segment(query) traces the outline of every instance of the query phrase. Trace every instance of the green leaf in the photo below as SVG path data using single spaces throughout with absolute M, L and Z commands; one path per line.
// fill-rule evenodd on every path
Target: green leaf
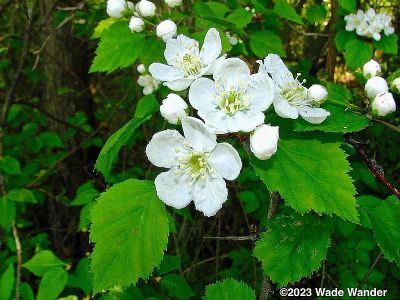
M 266 30 L 267 31 L 257 31 L 250 34 L 250 47 L 253 52 L 260 58 L 264 58 L 267 54 L 272 53 L 277 54 L 282 57 L 286 57 L 282 42 L 279 36 L 274 33 L 274 32 Z
M 187 299 L 196 295 L 194 293 L 193 291 L 189 285 L 184 277 L 176 274 L 169 274 L 162 278 L 160 285 L 166 291 L 169 296 L 178 299 Z
M 244 28 L 245 27 L 251 22 L 253 18 L 253 14 L 249 11 L 247 11 L 243 8 L 238 8 L 236 9 L 226 17 L 226 21 L 227 20 L 233 23 L 240 28 Z
M 146 40 L 140 56 L 140 61 L 147 67 L 152 63 L 156 61 L 157 62 L 161 62 L 165 60 L 164 55 L 165 44 L 162 39 L 155 37 L 148 37 Z
M 11 201 L 26 203 L 36 203 L 36 199 L 32 191 L 31 191 L 27 189 L 13 189 L 6 195 L 6 200 L 7 198 L 10 202 Z
M 89 181 L 79 187 L 77 191 L 75 199 L 69 204 L 72 206 L 77 206 L 86 204 L 91 202 L 97 198 L 99 194 L 99 192 L 94 186 L 93 182 Z
M 247 300 L 256 300 L 255 292 L 249 286 L 242 282 L 239 282 L 233 279 L 229 278 L 222 281 L 223 282 L 219 282 L 206 286 L 206 294 L 203 300 L 230 300 L 234 299 Z
M 357 40 L 357 36 L 355 32 L 343 31 L 341 31 L 337 33 L 335 37 L 335 43 L 338 50 L 341 51 L 345 49 L 347 44 L 348 43 L 352 41 Z
M 386 258 L 390 261 L 395 261 L 400 267 L 400 201 L 394 196 L 392 196 L 383 201 L 376 207 L 368 211 L 370 218 L 374 236 L 379 246 Z
M 154 267 L 159 265 L 161 261 L 168 242 L 169 225 L 164 204 L 157 198 L 154 182 L 129 179 L 112 187 L 100 195 L 97 205 L 93 208 L 91 216 L 92 220 L 91 235 L 91 240 L 96 244 L 92 256 L 91 269 L 94 275 L 93 284 L 94 293 L 110 288 L 117 284 L 123 287 L 136 283 L 139 278 L 147 278 L 151 273 Z
M 350 68 L 354 70 L 362 66 L 371 59 L 373 55 L 373 51 L 371 45 L 363 41 L 359 40 L 355 40 L 348 42 L 345 47 L 344 57 L 347 64 Z
M 11 294 L 14 287 L 15 278 L 14 275 L 14 268 L 13 264 L 9 264 L 6 270 L 2 275 L 0 279 L 0 300 L 7 300 L 11 299 Z
M 55 256 L 54 253 L 48 250 L 44 250 L 37 253 L 28 261 L 24 264 L 23 263 L 23 267 L 27 269 L 31 272 L 35 274 L 37 276 L 42 276 L 46 273 L 50 271 L 59 270 L 60 268 L 65 266 L 65 263 Z
M 83 231 L 87 231 L 90 226 L 91 221 L 90 217 L 91 211 L 93 207 L 95 204 L 95 202 L 91 202 L 82 207 L 82 208 L 80 212 L 79 226 L 79 230 Z
M 103 32 L 98 48 L 96 50 L 96 55 L 90 69 L 89 73 L 98 72 L 105 72 L 110 73 L 119 68 L 125 68 L 134 64 L 141 52 L 145 42 L 145 38 L 143 34 L 139 33 L 132 33 L 130 30 L 126 21 L 118 21 L 110 26 L 110 28 Z
M 382 34 L 381 38 L 379 41 L 373 40 L 373 42 L 376 48 L 388 54 L 397 54 L 398 50 L 398 38 L 397 34 L 392 34 L 388 36 L 384 34 Z
M 10 230 L 11 226 L 16 214 L 16 206 L 14 201 L 9 200 L 5 197 L 0 197 L 0 226 L 3 227 L 6 231 Z
M 92 289 L 91 277 L 90 272 L 90 260 L 87 256 L 86 258 L 81 259 L 72 274 L 69 275 L 68 282 L 68 286 L 69 286 L 82 289 L 85 293 L 87 295 L 89 295 Z
M 318 23 L 319 22 L 325 19 L 327 15 L 327 11 L 324 5 L 311 5 L 307 10 L 307 20 L 312 24 Z
M 357 8 L 357 1 L 355 0 L 338 0 L 339 3 L 341 7 L 350 12 L 354 12 Z
M 328 83 L 327 87 L 328 93 L 328 97 L 327 102 L 323 104 L 323 108 L 330 112 L 331 114 L 322 124 L 312 124 L 300 118 L 294 122 L 294 130 L 299 131 L 303 131 L 318 130 L 326 132 L 339 132 L 343 133 L 360 131 L 369 125 L 369 120 L 367 115 L 353 113 L 349 108 L 347 102 L 350 102 L 352 98 L 351 92 L 343 86 L 338 84 Z
M 293 7 L 286 1 L 288 0 L 276 0 L 275 3 L 274 10 L 273 8 L 274 13 L 293 22 L 303 25 L 304 24 L 302 18 L 297 13 Z
M 239 198 L 244 204 L 245 211 L 248 213 L 251 213 L 256 211 L 260 204 L 255 193 L 251 191 L 245 190 L 246 191 L 241 191 L 239 194 Z
M 162 261 L 159 266 L 159 269 L 158 273 L 161 274 L 165 274 L 179 269 L 181 265 L 181 260 L 180 256 L 174 255 L 164 255 L 164 257 Z
M 138 110 L 140 105 L 141 109 L 140 112 L 137 112 L 135 117 L 127 123 L 121 128 L 110 136 L 103 147 L 98 157 L 95 165 L 95 169 L 101 172 L 106 179 L 107 179 L 111 171 L 112 165 L 117 158 L 119 152 L 121 147 L 125 145 L 133 134 L 136 129 L 150 116 L 158 109 L 158 103 L 156 108 L 155 104 L 150 106 L 145 103 L 144 102 L 142 106 L 139 101 Z M 149 99 L 149 97 L 142 97 L 141 102 L 145 101 Z
M 67 283 L 68 278 L 68 274 L 66 270 L 61 268 L 51 270 L 45 273 L 41 281 L 40 281 L 38 293 L 36 300 L 43 300 L 56 299 L 60 295 Z
M 271 280 L 281 285 L 285 285 L 290 282 L 292 283 L 309 276 L 318 269 L 322 261 L 325 257 L 330 244 L 330 229 L 321 219 L 313 215 L 307 215 L 301 216 L 296 214 L 295 216 L 278 216 L 270 221 L 269 227 L 268 231 L 262 234 L 260 240 L 255 243 L 254 255 L 261 261 L 265 273 L 270 276 Z
M 14 158 L 10 156 L 3 156 L 5 157 L 0 157 L 0 170 L 3 170 L 5 173 L 13 175 L 19 175 L 21 172 L 19 161 Z
M 20 287 L 20 291 L 21 297 L 22 300 L 35 300 L 33 291 L 31 287 L 28 283 L 24 282 L 23 282 Z
M 338 142 L 324 141 L 314 139 L 308 134 L 304 139 L 300 138 L 289 138 L 281 137 L 278 147 L 278 151 L 271 159 L 264 161 L 259 160 L 254 157 L 252 159 L 252 164 L 255 171 L 271 191 L 278 191 L 288 204 L 301 213 L 312 211 L 319 213 L 325 213 L 329 215 L 333 213 L 343 218 L 354 222 L 358 222 L 358 215 L 356 207 L 355 190 L 350 177 L 347 173 L 351 169 L 346 159 L 346 155 Z
M 61 139 L 56 133 L 52 132 L 44 132 L 39 135 L 38 139 L 43 143 L 43 147 L 54 148 L 60 148 L 64 147 L 64 144 Z
M 105 19 L 100 21 L 96 27 L 95 28 L 91 37 L 91 39 L 95 39 L 100 38 L 104 30 L 108 29 L 116 20 L 115 18 L 110 18 L 112 17 Z

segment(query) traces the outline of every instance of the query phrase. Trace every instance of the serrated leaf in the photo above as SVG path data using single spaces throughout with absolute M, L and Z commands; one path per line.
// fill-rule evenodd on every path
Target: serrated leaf
M 380 40 L 379 41 L 373 40 L 373 42 L 376 48 L 388 54 L 397 54 L 398 50 L 398 37 L 395 33 L 388 36 L 384 34 L 382 35 Z
M 247 300 L 256 300 L 255 292 L 246 284 L 242 282 L 239 282 L 233 279 L 229 278 L 219 282 L 206 286 L 206 294 L 203 300 L 230 300 L 234 299 Z
M 169 296 L 178 299 L 187 299 L 196 295 L 194 293 L 193 291 L 187 282 L 185 278 L 179 275 L 175 274 L 169 274 L 167 275 L 161 279 L 160 286 L 166 291 Z
M 135 113 L 136 116 L 108 138 L 105 144 L 101 150 L 95 165 L 95 169 L 101 172 L 106 179 L 107 179 L 111 171 L 112 165 L 117 158 L 119 152 L 121 147 L 125 145 L 133 134 L 136 129 L 149 117 L 158 109 L 158 104 L 156 105 L 146 103 L 146 101 L 153 97 L 149 95 L 142 98 L 138 105 L 137 112 L 140 106 L 140 112 Z
M 355 0 L 338 0 L 339 3 L 341 7 L 350 12 L 354 12 L 356 10 L 357 6 L 357 1 Z
M 253 18 L 253 14 L 249 11 L 247 11 L 243 8 L 238 8 L 236 9 L 226 17 L 226 21 L 227 20 L 233 23 L 240 28 L 244 28 L 245 27 L 251 22 Z
M 92 34 L 91 39 L 95 39 L 100 38 L 104 30 L 108 29 L 117 19 L 111 17 L 100 21 L 95 28 Z
M 169 229 L 165 205 L 157 198 L 154 182 L 129 179 L 112 187 L 100 195 L 98 202 L 92 210 L 91 240 L 96 244 L 92 256 L 91 269 L 94 275 L 93 282 L 94 293 L 110 288 L 117 284 L 125 287 L 136 283 L 139 278 L 147 278 L 151 273 L 154 267 L 159 265 L 163 257 L 163 253 L 167 246 Z
M 347 44 L 348 43 L 357 39 L 357 36 L 355 32 L 343 31 L 341 31 L 337 33 L 335 37 L 335 43 L 338 50 L 341 51 L 345 49 Z
M 12 289 L 13 291 L 15 279 L 14 274 L 14 268 L 13 264 L 9 264 L 7 268 L 0 278 L 0 300 L 7 300 L 11 299 Z
M 60 295 L 64 288 L 67 283 L 68 278 L 68 274 L 66 270 L 61 268 L 56 269 L 48 271 L 44 275 L 39 285 L 38 294 L 36 300 L 43 300 L 56 299 Z
M 160 262 L 158 273 L 161 274 L 165 274 L 175 270 L 177 270 L 180 268 L 181 264 L 181 260 L 180 256 L 174 255 L 164 255 L 164 257 L 161 263 Z
M 44 250 L 37 253 L 28 261 L 24 264 L 23 263 L 23 267 L 27 269 L 31 272 L 38 276 L 42 276 L 46 273 L 50 271 L 57 270 L 65 266 L 65 263 L 55 256 L 54 253 L 48 250 Z
M 343 218 L 354 222 L 358 222 L 358 217 L 356 200 L 354 196 L 356 192 L 349 175 L 347 174 L 351 169 L 346 159 L 346 155 L 340 147 L 340 143 L 326 140 L 327 141 L 316 140 L 309 135 L 305 138 L 294 138 L 282 137 L 278 145 L 278 151 L 271 159 L 264 161 L 259 160 L 254 157 L 252 159 L 252 166 L 258 175 L 271 191 L 278 191 L 288 204 L 301 213 L 313 211 L 330 215 L 333 213 Z
M 288 0 L 275 0 L 275 5 L 273 9 L 274 13 L 295 23 L 303 25 L 304 24 L 302 18 L 298 15 L 296 11 L 287 1 Z
M 348 42 L 345 47 L 344 57 L 347 64 L 350 68 L 354 70 L 362 66 L 371 59 L 373 55 L 373 51 L 371 45 L 363 41 L 359 40 L 355 40 Z
M 145 36 L 140 33 L 132 33 L 128 26 L 128 21 L 117 21 L 111 25 L 108 29 L 103 32 L 100 42 L 96 51 L 96 55 L 90 69 L 89 73 L 98 72 L 105 72 L 110 73 L 119 68 L 125 68 L 134 64 L 141 52 L 145 42 Z
M 14 158 L 10 156 L 3 156 L 5 157 L 0 157 L 0 170 L 2 170 L 6 173 L 12 175 L 19 175 L 21 172 L 20 165 L 17 159 Z
M 282 41 L 278 35 L 271 31 L 266 30 L 264 31 L 257 31 L 250 34 L 250 47 L 253 52 L 260 58 L 264 58 L 267 54 L 272 53 L 277 54 L 282 57 L 286 57 L 286 55 L 283 46 Z
M 400 201 L 394 196 L 392 196 L 383 201 L 376 207 L 368 211 L 370 217 L 373 233 L 376 240 L 385 257 L 390 261 L 395 261 L 400 267 Z
M 293 216 L 278 216 L 271 220 L 269 226 L 268 231 L 262 234 L 260 240 L 255 243 L 254 255 L 261 261 L 265 273 L 270 277 L 272 281 L 281 285 L 285 285 L 290 282 L 292 283 L 309 276 L 318 269 L 322 261 L 325 257 L 330 244 L 330 228 L 321 219 L 313 215 L 307 215 L 301 216 L 297 214 Z
M 311 23 L 313 24 L 321 21 L 325 19 L 327 15 L 327 10 L 324 5 L 311 5 L 307 10 L 307 20 Z

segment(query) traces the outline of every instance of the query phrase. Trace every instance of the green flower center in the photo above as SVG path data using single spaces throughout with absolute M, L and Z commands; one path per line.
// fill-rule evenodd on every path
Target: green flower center
M 234 115 L 236 112 L 246 110 L 250 105 L 249 101 L 245 101 L 244 93 L 243 90 L 232 90 L 228 91 L 223 91 L 218 97 L 218 101 L 220 109 L 230 116 Z
M 180 62 L 178 67 L 187 75 L 199 75 L 202 69 L 202 62 L 200 58 L 198 56 L 191 53 L 187 53 L 182 57 L 182 61 Z

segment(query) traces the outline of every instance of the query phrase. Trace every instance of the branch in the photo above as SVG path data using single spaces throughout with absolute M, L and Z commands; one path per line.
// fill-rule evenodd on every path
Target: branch
M 370 268 L 365 275 L 362 281 L 359 285 L 359 287 L 362 287 L 366 282 L 367 284 L 370 275 L 374 269 L 381 258 L 383 254 L 381 251 L 375 260 Z
M 249 235 L 247 236 L 204 236 L 203 239 L 207 239 L 222 240 L 226 240 L 241 241 L 245 241 L 250 240 L 254 241 L 257 240 L 258 236 L 256 235 Z
M 14 220 L 12 227 L 12 231 L 15 243 L 16 248 L 17 260 L 16 282 L 15 285 L 15 300 L 19 300 L 20 298 L 20 290 L 21 276 L 22 256 L 22 250 L 17 228 Z
M 296 32 L 302 35 L 307 36 L 324 37 L 326 38 L 329 37 L 329 34 L 321 33 L 307 32 L 297 29 L 296 26 L 293 25 L 288 22 L 285 21 L 286 25 Z
M 388 181 L 384 175 L 384 172 L 382 167 L 377 164 L 375 160 L 369 158 L 366 153 L 364 148 L 363 147 L 364 143 L 359 142 L 354 140 L 354 139 L 350 136 L 346 138 L 347 143 L 351 144 L 354 147 L 358 154 L 366 164 L 368 168 L 374 177 L 389 189 L 392 193 L 394 195 L 400 200 L 400 192 Z

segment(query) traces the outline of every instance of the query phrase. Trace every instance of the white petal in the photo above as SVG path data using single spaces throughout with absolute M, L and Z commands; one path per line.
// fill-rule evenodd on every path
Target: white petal
M 175 165 L 177 160 L 179 156 L 179 152 L 176 151 L 177 148 L 183 148 L 185 140 L 183 136 L 179 132 L 175 130 L 164 130 L 153 135 L 152 139 L 151 139 L 146 148 L 146 154 L 150 162 L 156 166 L 160 167 L 169 168 Z
M 221 134 L 229 132 L 228 127 L 231 118 L 219 109 L 210 109 L 206 110 L 199 110 L 197 114 L 201 117 L 214 133 Z
M 186 117 L 181 119 L 183 129 L 185 137 L 188 143 L 192 146 L 195 151 L 202 152 L 208 152 L 212 151 L 215 147 L 217 143 L 216 142 L 216 136 L 203 122 L 198 119 L 191 117 Z
M 213 75 L 213 72 L 214 74 L 216 68 L 226 59 L 226 54 L 225 54 L 214 61 L 211 65 L 207 66 L 204 70 L 204 75 Z
M 270 74 L 272 78 L 277 84 L 281 86 L 284 82 L 286 80 L 290 80 L 290 81 L 294 80 L 293 76 L 282 60 L 278 55 L 274 54 L 269 54 L 264 60 L 263 62 L 259 61 L 260 67 L 258 73 L 262 73 L 266 72 Z
M 265 74 L 255 74 L 250 76 L 250 80 L 249 87 L 247 93 L 251 100 L 251 107 L 253 110 L 264 111 L 269 108 L 272 103 L 274 99 L 275 91 L 275 86 L 269 76 Z
M 205 37 L 203 45 L 200 54 L 201 59 L 204 65 L 208 65 L 214 62 L 218 57 L 221 53 L 222 49 L 222 46 L 220 37 L 219 32 L 214 28 L 210 28 L 212 29 L 209 29 Z
M 193 198 L 193 186 L 190 185 L 192 178 L 184 173 L 177 174 L 176 169 L 172 169 L 168 171 L 161 173 L 156 177 L 155 182 L 156 189 L 158 197 L 166 204 L 175 208 L 179 209 L 185 207 L 190 203 Z
M 242 60 L 238 58 L 230 58 L 226 59 L 218 65 L 213 74 L 214 81 L 230 79 L 233 81 L 237 80 L 243 75 L 245 75 L 250 76 L 250 72 L 249 68 L 246 63 Z
M 216 106 L 215 101 L 214 103 L 215 83 L 211 79 L 205 78 L 200 78 L 195 80 L 190 87 L 189 94 L 189 102 L 195 109 L 200 110 L 208 110 Z
M 258 126 L 264 123 L 265 116 L 263 112 L 256 111 L 252 111 L 248 110 L 249 111 L 240 111 L 234 114 L 231 118 L 228 129 L 229 129 L 229 132 L 237 132 L 241 131 L 245 132 L 249 132 L 253 130 Z
M 236 179 L 239 175 L 242 167 L 242 162 L 238 153 L 233 146 L 227 143 L 219 143 L 211 153 L 208 161 L 211 167 L 215 169 L 219 175 L 228 180 L 232 180 Z
M 320 108 L 304 107 L 306 108 L 302 108 L 299 112 L 301 117 L 308 122 L 314 124 L 319 124 L 323 122 L 330 114 L 329 112 L 324 109 Z
M 152 63 L 149 67 L 149 71 L 154 79 L 161 81 L 171 81 L 179 79 L 181 79 L 184 77 L 184 73 L 182 71 L 171 66 L 159 63 Z
M 166 48 L 164 52 L 164 55 L 168 64 L 173 65 L 174 65 L 176 57 L 181 57 L 187 52 L 190 47 L 197 47 L 198 49 L 198 42 L 186 36 L 182 35 L 178 35 L 177 38 L 168 39 L 166 43 Z
M 164 85 L 174 91 L 182 91 L 186 89 L 190 86 L 193 81 L 193 79 L 191 78 L 182 78 L 184 79 L 179 79 L 171 81 L 165 82 Z
M 297 108 L 290 106 L 288 102 L 277 95 L 275 98 L 273 103 L 275 111 L 280 117 L 293 119 L 297 119 L 299 114 Z
M 195 204 L 196 209 L 204 213 L 204 215 L 209 217 L 215 215 L 222 206 L 223 203 L 227 200 L 228 192 L 225 181 L 219 175 L 215 178 L 208 178 L 204 181 L 200 181 L 196 183 L 193 195 L 193 199 Z

